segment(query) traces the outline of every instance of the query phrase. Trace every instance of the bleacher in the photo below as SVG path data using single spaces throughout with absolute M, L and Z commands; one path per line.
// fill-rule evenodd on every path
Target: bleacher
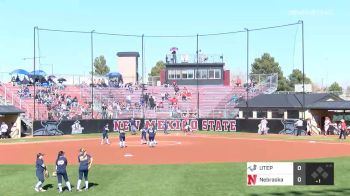
M 235 116 L 235 105 L 239 99 L 247 99 L 247 92 L 246 87 L 240 86 L 205 85 L 195 86 L 180 86 L 180 93 L 185 87 L 192 95 L 186 100 L 182 100 L 181 96 L 177 95 L 178 104 L 178 108 L 175 112 L 169 101 L 163 101 L 163 107 L 158 107 L 154 110 L 133 107 L 135 103 L 139 103 L 142 93 L 147 93 L 155 97 L 157 104 L 162 100 L 161 95 L 167 93 L 172 97 L 176 95 L 172 86 L 167 87 L 161 86 L 146 86 L 146 90 L 142 92 L 141 88 L 134 89 L 132 94 L 126 87 L 117 88 L 113 87 L 94 87 L 93 111 L 94 115 L 93 117 L 99 119 L 103 117 L 102 104 L 108 105 L 115 101 L 125 101 L 127 96 L 131 96 L 131 106 L 129 110 L 123 110 L 118 114 L 118 118 L 142 117 L 151 118 L 170 118 L 172 117 L 181 118 L 189 115 L 193 117 L 197 117 L 199 112 L 199 118 L 231 118 Z M 27 118 L 34 119 L 34 101 L 32 97 L 20 97 L 17 92 L 20 90 L 21 86 L 13 86 L 12 83 L 3 83 L 0 87 L 0 99 L 8 104 L 12 104 L 26 111 Z M 92 98 L 91 87 L 82 85 L 65 85 L 65 88 L 60 90 L 59 93 L 63 93 L 72 97 L 77 97 L 79 105 L 87 109 L 87 113 L 79 117 L 88 119 L 92 117 L 91 108 Z M 272 93 L 276 91 L 277 85 L 277 76 L 272 75 L 263 77 L 259 76 L 259 81 L 253 88 L 249 88 L 248 93 L 248 99 L 253 97 L 262 93 Z M 35 119 L 39 120 L 48 119 L 48 110 L 46 105 L 36 102 L 36 115 Z M 35 87 L 29 85 L 29 90 L 33 97 L 34 88 Z M 78 108 L 73 108 L 69 113 L 79 113 Z M 199 102 L 199 111 L 197 111 L 197 99 Z M 37 91 L 46 87 L 36 87 Z M 68 118 L 76 118 L 69 115 Z

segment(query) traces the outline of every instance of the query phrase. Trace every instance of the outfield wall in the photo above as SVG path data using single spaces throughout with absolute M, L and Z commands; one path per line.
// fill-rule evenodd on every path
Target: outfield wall
M 34 136 L 52 135 L 75 134 L 100 133 L 105 125 L 108 123 L 110 131 L 116 131 L 122 129 L 128 131 L 129 127 L 128 123 L 130 119 L 105 119 L 101 120 L 72 120 L 50 121 L 34 121 Z M 260 120 L 254 119 L 189 119 L 192 130 L 211 131 L 240 132 L 244 132 L 257 133 Z M 269 119 L 268 121 L 269 133 L 280 134 L 296 134 L 296 128 L 294 124 L 297 121 L 293 119 L 284 120 L 278 119 Z M 146 125 L 148 126 L 152 124 L 156 125 L 159 132 L 164 130 L 163 122 L 164 124 L 164 119 L 135 119 L 137 128 L 139 129 Z M 169 126 L 168 130 L 173 131 L 183 131 L 186 124 L 186 120 L 180 119 L 168 119 Z M 305 135 L 305 132 L 301 133 Z

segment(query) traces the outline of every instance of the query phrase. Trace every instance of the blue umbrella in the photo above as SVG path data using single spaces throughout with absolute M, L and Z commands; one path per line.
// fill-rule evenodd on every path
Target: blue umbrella
M 29 75 L 34 76 L 34 75 L 39 76 L 45 76 L 46 74 L 47 73 L 42 70 L 35 70 L 35 72 L 33 71 L 29 73 Z
M 9 73 L 11 75 L 20 74 L 27 75 L 30 73 L 23 69 L 16 69 Z
M 111 72 L 106 75 L 111 78 L 116 77 L 121 77 L 121 74 L 118 72 Z

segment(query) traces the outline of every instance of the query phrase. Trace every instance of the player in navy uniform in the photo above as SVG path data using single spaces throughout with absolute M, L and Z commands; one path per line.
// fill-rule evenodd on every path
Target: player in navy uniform
M 43 189 L 42 186 L 45 180 L 44 179 L 44 172 L 47 172 L 46 166 L 43 159 L 44 154 L 40 153 L 37 154 L 36 165 L 36 176 L 38 179 L 38 181 L 36 185 L 35 186 L 35 191 L 40 192 L 44 192 L 47 191 Z
M 189 119 L 187 119 L 186 122 L 184 129 L 185 127 L 185 136 L 187 133 L 191 134 L 192 130 L 191 128 Z
M 169 134 L 168 131 L 168 122 L 166 119 L 163 124 L 164 128 L 164 134 Z
M 153 127 L 153 126 L 152 124 L 148 130 L 149 138 L 149 145 L 150 147 L 154 147 L 155 145 L 154 139 L 155 137 L 155 131 Z
M 85 149 L 81 148 L 79 152 L 78 160 L 79 164 L 79 179 L 77 183 L 77 191 L 83 191 L 80 189 L 80 185 L 83 178 L 84 176 L 85 182 L 85 190 L 88 190 L 88 174 L 89 170 L 91 167 L 93 160 L 93 158 L 88 154 L 87 153 Z
M 148 129 L 146 125 L 141 129 L 141 144 L 147 144 L 147 135 Z
M 69 191 L 73 191 L 71 189 L 71 185 L 69 181 L 66 169 L 68 163 L 66 157 L 65 158 L 65 154 L 63 151 L 59 151 L 56 162 L 56 172 L 58 183 L 59 193 L 62 193 L 62 176 L 65 181 L 67 186 L 67 187 Z
M 136 133 L 136 122 L 134 118 L 131 118 L 129 121 L 129 125 L 132 136 L 133 135 L 137 134 Z
M 125 137 L 126 133 L 125 133 L 124 129 L 120 129 L 122 130 L 119 130 L 119 144 L 120 148 L 128 147 L 126 146 Z
M 109 130 L 108 123 L 104 126 L 104 128 L 102 132 L 102 137 L 101 144 L 107 143 L 105 144 L 110 144 L 109 140 L 108 135 Z

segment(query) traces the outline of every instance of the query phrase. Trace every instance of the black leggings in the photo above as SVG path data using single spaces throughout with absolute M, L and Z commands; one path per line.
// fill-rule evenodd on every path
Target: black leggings
M 340 132 L 339 139 L 343 139 L 342 138 L 343 135 L 344 139 L 346 139 L 346 135 L 347 135 L 346 131 L 342 130 Z
M 79 180 L 82 180 L 83 176 L 86 182 L 87 180 L 88 182 L 88 170 L 79 170 Z
M 63 178 L 65 181 L 66 182 L 68 182 L 69 181 L 67 173 L 66 172 L 64 173 L 57 173 L 57 177 L 59 185 L 60 184 L 62 184 L 62 176 Z

